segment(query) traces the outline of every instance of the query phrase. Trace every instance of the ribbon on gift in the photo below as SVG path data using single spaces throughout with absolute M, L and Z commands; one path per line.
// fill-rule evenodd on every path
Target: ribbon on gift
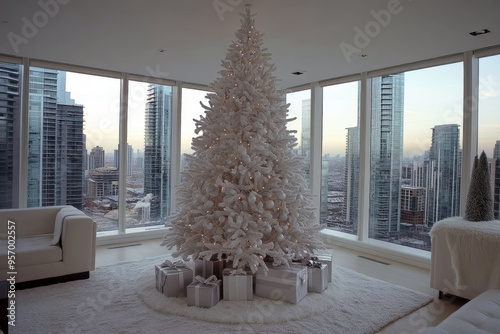
M 188 269 L 187 266 L 183 262 L 179 260 L 174 262 L 168 261 L 170 260 L 166 260 L 159 266 L 162 268 L 169 267 L 167 268 L 178 269 Z
M 172 262 L 168 260 L 166 260 L 162 263 L 160 267 L 166 269 L 167 273 L 165 273 L 165 277 L 162 283 L 162 290 L 166 289 L 165 288 L 165 285 L 167 281 L 168 273 L 169 270 L 177 270 L 178 276 L 178 281 L 179 289 L 181 292 L 184 288 L 184 275 L 183 271 L 189 268 L 181 261 Z
M 201 287 L 206 284 L 207 285 L 214 285 L 217 287 L 216 292 L 216 296 L 219 296 L 220 292 L 219 290 L 219 286 L 217 283 L 218 278 L 214 275 L 213 275 L 206 279 L 198 275 L 195 278 L 193 283 L 198 283 L 195 287 L 195 306 L 200 306 L 200 287 Z
M 307 263 L 307 267 L 316 268 L 321 268 L 322 264 L 321 262 L 317 262 L 317 260 L 310 259 Z
M 245 269 L 243 268 L 240 268 L 233 270 L 229 272 L 230 277 L 231 276 L 238 275 L 247 275 L 247 273 Z

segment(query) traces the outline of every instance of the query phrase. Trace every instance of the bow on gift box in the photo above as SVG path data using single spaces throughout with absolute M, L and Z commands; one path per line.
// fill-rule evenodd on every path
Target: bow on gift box
M 233 270 L 229 272 L 229 275 L 233 276 L 234 275 L 247 275 L 247 273 L 244 268 L 239 268 L 234 270 Z
M 315 268 L 321 268 L 322 264 L 321 262 L 317 262 L 317 257 L 314 261 L 312 257 L 309 261 L 308 259 L 307 265 L 308 267 Z
M 172 263 L 171 261 L 167 260 L 165 260 L 164 263 L 161 264 L 161 268 L 167 268 L 178 269 L 182 269 L 187 268 L 185 264 L 181 261 L 180 260 Z
M 205 279 L 202 277 L 198 275 L 197 275 L 194 280 L 198 282 L 203 284 L 218 285 L 216 282 L 217 281 L 217 277 L 214 275 L 210 276 L 209 278 Z

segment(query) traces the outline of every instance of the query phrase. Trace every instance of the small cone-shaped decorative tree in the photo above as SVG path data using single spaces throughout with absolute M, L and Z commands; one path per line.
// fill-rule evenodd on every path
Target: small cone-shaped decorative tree
M 172 228 L 167 232 L 161 245 L 176 249 L 172 256 L 177 256 L 210 259 L 214 254 L 220 259 L 225 256 L 233 262 L 233 267 L 240 268 L 248 266 L 254 273 L 261 265 L 267 270 L 264 260 L 267 256 L 273 259 L 273 265 L 287 264 L 291 256 L 300 256 L 323 247 L 319 237 L 320 226 L 315 217 L 311 194 L 303 177 L 303 159 L 293 153 L 297 138 L 286 128 L 288 107 L 283 93 L 277 90 L 276 79 L 272 74 L 276 67 L 270 63 L 270 54 L 261 48 L 263 35 L 255 29 L 249 6 L 246 7 L 246 14 L 242 14 L 241 27 L 236 34 L 237 40 L 232 42 L 224 59 L 220 76 L 210 87 L 214 92 L 207 95 L 209 106 L 202 105 L 206 114 L 195 121 L 197 137 L 192 140 L 193 154 L 187 157 L 188 167 L 184 173 L 185 181 L 178 189 L 180 211 L 172 216 L 170 222 Z
M 485 221 L 494 220 L 493 209 L 493 201 L 491 192 L 490 177 L 487 158 L 485 152 L 483 151 L 479 159 L 475 157 L 466 204 L 465 219 L 471 221 Z

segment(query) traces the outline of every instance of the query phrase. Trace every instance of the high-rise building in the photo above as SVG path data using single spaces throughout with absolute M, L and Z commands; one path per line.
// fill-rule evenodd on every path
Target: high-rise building
M 20 82 L 21 74 L 20 65 L 0 62 L 0 209 L 14 208 L 19 206 L 18 200 L 19 196 L 18 190 L 19 174 L 19 159 L 18 155 L 19 141 L 15 139 L 19 137 L 19 133 L 15 130 L 19 128 L 20 106 Z
M 151 219 L 156 220 L 163 219 L 170 214 L 171 171 L 171 88 L 167 86 L 157 85 L 149 85 L 148 92 L 148 97 L 145 114 L 145 135 L 144 158 L 144 194 L 153 194 L 150 213 Z
M 133 154 L 133 150 L 131 145 L 127 145 L 127 176 L 131 176 L 132 174 L 132 168 Z M 119 169 L 119 165 L 120 155 L 119 153 L 120 145 L 118 145 L 118 149 L 114 149 L 114 167 L 118 169 Z
M 99 167 L 90 171 L 89 172 L 89 177 L 87 180 L 87 194 L 89 198 L 96 199 L 100 199 L 107 196 L 117 196 L 119 188 L 119 172 L 117 168 L 111 167 Z
M 424 162 L 426 177 L 427 200 L 426 201 L 426 223 L 430 227 L 436 222 L 448 217 L 459 216 L 460 212 L 460 194 L 462 159 L 462 152 L 460 146 L 459 124 L 446 124 L 444 125 L 436 125 L 432 130 L 432 142 L 428 157 Z
M 425 188 L 421 187 L 402 186 L 401 191 L 401 212 L 400 223 L 403 224 L 421 225 L 424 224 L 425 218 Z
M 89 155 L 88 164 L 88 169 L 91 170 L 101 167 L 105 167 L 105 152 L 103 148 L 99 146 L 93 147 Z
M 386 75 L 372 79 L 372 111 L 371 134 L 371 163 L 370 194 L 369 237 L 380 239 L 386 239 L 391 232 L 399 231 L 401 184 L 401 176 L 403 152 L 403 131 L 404 125 L 403 120 L 404 90 L 404 73 L 391 75 Z
M 494 215 L 495 219 L 500 220 L 500 140 L 497 140 L 494 149 L 493 159 L 495 159 L 495 174 L 493 203 L 494 211 Z
M 65 72 L 59 72 L 55 70 L 31 67 L 30 72 L 30 101 L 29 117 L 28 173 L 28 206 L 72 205 L 78 208 L 82 207 L 84 160 L 82 156 L 83 147 L 83 105 L 76 105 L 65 90 Z M 57 99 L 61 97 L 61 104 Z
M 353 228 L 353 233 L 357 233 L 359 193 L 359 170 L 360 166 L 359 145 L 359 127 L 351 127 L 346 129 L 347 130 L 346 141 L 346 153 L 345 157 L 344 180 L 346 195 L 345 193 L 343 209 L 346 223 L 352 224 Z

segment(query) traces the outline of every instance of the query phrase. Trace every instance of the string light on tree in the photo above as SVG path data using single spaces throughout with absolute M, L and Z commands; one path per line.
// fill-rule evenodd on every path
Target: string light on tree
M 254 272 L 261 266 L 267 269 L 264 259 L 271 258 L 274 265 L 286 264 L 296 254 L 310 253 L 322 246 L 319 236 L 320 226 L 314 214 L 313 201 L 304 179 L 302 158 L 292 152 L 297 140 L 286 126 L 288 109 L 283 92 L 278 91 L 271 56 L 262 45 L 262 34 L 255 29 L 253 16 L 248 5 L 241 18 L 241 26 L 236 33 L 236 40 L 229 47 L 218 78 L 210 86 L 212 93 L 207 94 L 208 106 L 202 104 L 206 114 L 195 121 L 197 135 L 192 142 L 193 154 L 187 156 L 188 166 L 184 172 L 185 182 L 178 189 L 179 211 L 168 218 L 171 228 L 165 236 L 162 245 L 174 250 L 173 257 L 181 256 L 185 259 L 202 257 L 208 259 L 215 255 L 220 259 L 224 256 L 233 261 L 234 268 L 243 268 L 247 266 Z

